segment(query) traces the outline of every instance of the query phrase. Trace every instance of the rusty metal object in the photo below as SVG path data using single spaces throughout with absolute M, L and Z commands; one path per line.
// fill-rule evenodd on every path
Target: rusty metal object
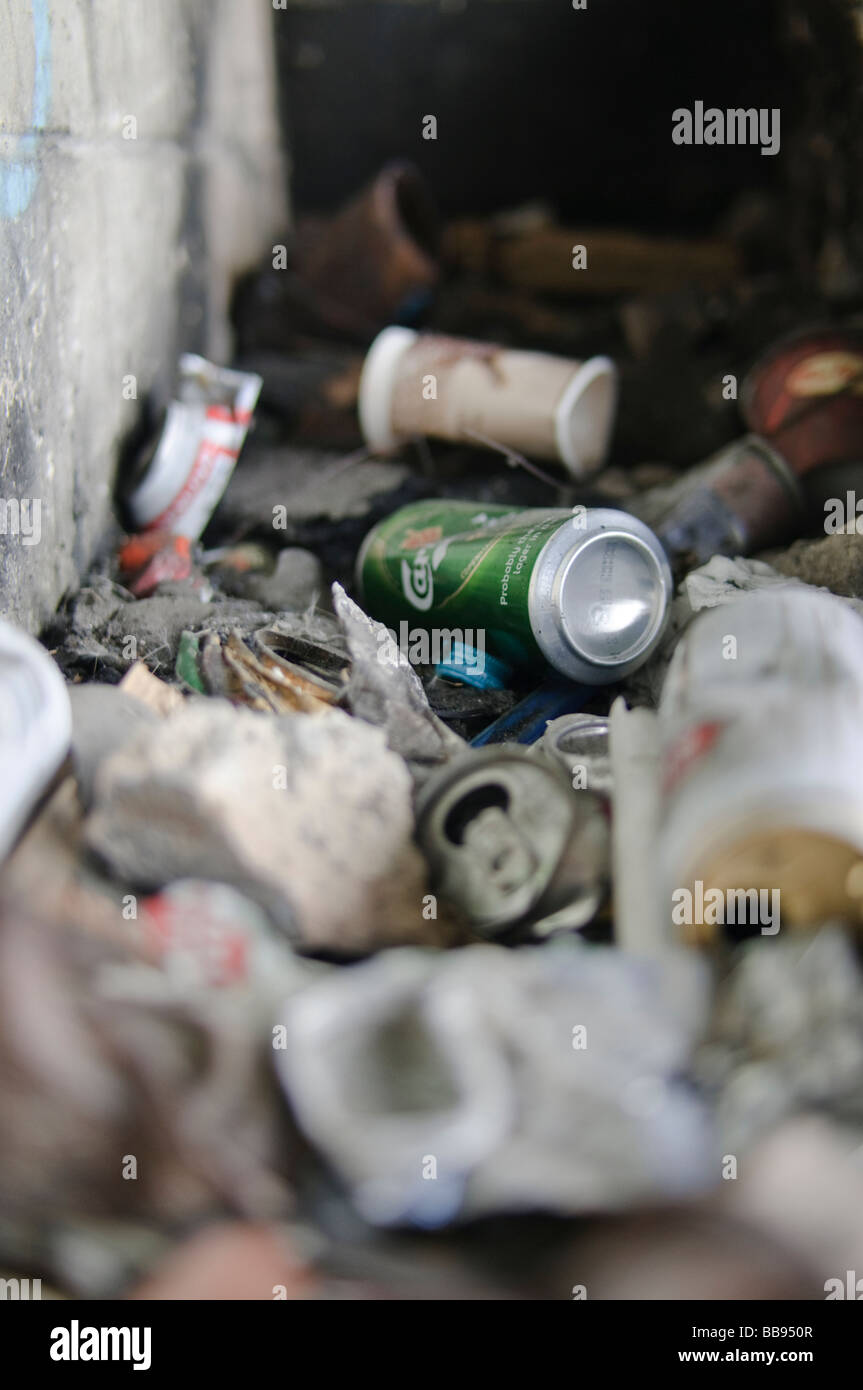
M 323 645 L 283 633 L 267 627 L 255 633 L 255 641 L 260 660 L 276 680 L 282 678 L 295 689 L 329 704 L 335 704 L 342 698 L 346 688 L 345 673 L 351 662 L 347 654 L 343 657 Z
M 309 714 L 322 713 L 336 698 L 330 690 L 267 651 L 256 654 L 252 652 L 237 632 L 232 632 L 222 646 L 222 657 L 226 664 L 240 679 L 248 702 L 257 707 L 278 713 L 298 711 Z
M 747 555 L 788 540 L 803 531 L 809 516 L 814 522 L 827 498 L 863 486 L 863 332 L 827 327 L 796 334 L 771 348 L 750 371 L 742 386 L 743 415 L 753 433 L 725 448 L 697 486 L 686 492 L 656 529 L 669 553 L 693 563 L 705 562 L 712 554 Z
M 332 303 L 367 323 L 371 332 L 396 318 L 405 304 L 429 292 L 438 280 L 440 269 L 438 259 L 441 234 L 439 215 L 430 190 L 417 169 L 410 162 L 398 161 L 387 164 L 375 179 L 331 220 L 309 219 L 298 227 L 294 261 L 297 274 L 314 292 L 323 308 Z
M 655 530 L 667 552 L 691 565 L 702 564 L 715 554 L 748 555 L 781 542 L 800 528 L 804 513 L 803 492 L 784 459 L 763 440 L 751 434 L 723 449 L 695 486 L 687 489 Z

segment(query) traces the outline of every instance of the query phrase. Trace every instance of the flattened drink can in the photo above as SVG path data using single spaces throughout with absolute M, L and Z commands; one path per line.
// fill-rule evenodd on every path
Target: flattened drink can
M 657 538 L 642 522 L 624 512 L 608 509 L 517 509 L 458 500 L 427 500 L 404 507 L 377 525 L 364 541 L 357 561 L 357 578 L 368 613 L 395 629 L 406 626 L 433 632 L 481 632 L 489 651 L 520 667 L 546 662 L 571 680 L 599 685 L 619 680 L 642 664 L 656 645 L 665 623 L 672 586 L 669 566 Z

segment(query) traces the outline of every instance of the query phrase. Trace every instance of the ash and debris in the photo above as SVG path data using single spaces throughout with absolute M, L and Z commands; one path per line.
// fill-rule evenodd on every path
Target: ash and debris
M 42 638 L 71 689 L 72 749 L 6 865 L 0 927 L 0 1267 L 38 1274 L 63 1293 L 94 1298 L 190 1287 L 233 1251 L 297 1297 L 498 1297 L 568 1297 L 573 1283 L 620 1298 L 647 1276 L 664 1297 L 691 1297 L 705 1282 L 728 1298 L 809 1296 L 838 1261 L 862 1260 L 863 980 L 853 933 L 835 923 L 793 941 L 753 940 L 703 956 L 670 940 L 655 960 L 613 945 L 613 906 L 595 945 L 577 935 L 512 949 L 485 942 L 436 895 L 415 837 L 415 792 L 540 683 L 533 671 L 494 691 L 442 681 L 432 668 L 380 662 L 381 628 L 359 605 L 354 563 L 369 528 L 407 502 L 435 496 L 520 507 L 612 506 L 658 524 L 700 462 L 744 433 L 739 402 L 723 393 L 777 338 L 814 320 L 856 330 L 863 312 L 861 283 L 836 276 L 837 246 L 806 273 L 756 271 L 727 285 L 570 302 L 451 272 L 419 326 L 582 358 L 606 352 L 620 363 L 621 399 L 606 469 L 588 482 L 548 482 L 483 450 L 416 439 L 390 459 L 368 456 L 356 420 L 357 367 L 368 333 L 341 347 L 305 295 L 296 327 L 289 312 L 255 338 L 254 296 L 243 305 L 243 368 L 264 376 L 257 422 L 204 536 L 189 547 L 188 572 L 135 599 L 117 562 L 117 534 Z M 699 567 L 676 566 L 677 591 L 665 637 L 647 664 L 621 686 L 592 692 L 586 708 L 604 716 L 616 697 L 654 709 L 674 648 L 698 612 L 752 591 L 802 582 L 863 604 L 863 538 L 823 532 L 823 513 L 814 506 L 799 537 L 757 556 L 718 555 Z M 797 1244 L 751 1177 L 731 1199 L 721 1179 L 728 1153 L 753 1169 L 793 1170 L 795 1200 L 818 1207 L 828 1183 L 844 1192 L 850 1217 Z M 821 1126 L 811 1160 L 795 1170 L 781 1136 L 814 1114 Z M 124 1182 L 124 1163 L 135 1161 L 142 1179 Z

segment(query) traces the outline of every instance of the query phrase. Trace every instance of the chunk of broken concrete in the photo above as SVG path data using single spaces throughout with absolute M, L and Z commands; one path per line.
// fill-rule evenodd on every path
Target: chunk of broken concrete
M 431 711 L 421 682 L 405 656 L 390 638 L 385 625 L 370 618 L 347 595 L 341 585 L 335 583 L 332 587 L 334 609 L 345 637 L 352 662 L 347 696 L 351 711 L 361 719 L 386 731 L 388 746 L 413 763 L 434 765 L 444 762 L 455 753 L 464 751 L 466 744 Z
M 276 718 L 233 709 L 220 701 L 191 701 L 183 710 L 141 733 L 101 765 L 95 780 L 95 805 L 85 825 L 86 840 L 117 876 L 144 887 L 159 887 L 181 877 L 207 878 L 232 884 L 257 900 L 300 948 L 352 956 L 397 943 L 439 941 L 442 926 L 423 917 L 425 865 L 412 840 L 411 780 L 403 760 L 387 749 L 384 734 L 337 710 L 312 718 L 301 715 Z

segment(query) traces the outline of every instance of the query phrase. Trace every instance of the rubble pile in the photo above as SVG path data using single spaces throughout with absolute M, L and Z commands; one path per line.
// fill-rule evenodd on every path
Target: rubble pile
M 331 220 L 300 228 L 284 268 L 265 267 L 238 287 L 238 357 L 229 369 L 184 355 L 161 430 L 119 480 L 116 531 L 40 641 L 0 624 L 0 738 L 0 1270 L 73 1298 L 312 1298 L 813 1297 L 863 1261 L 863 974 L 863 565 L 856 488 L 863 484 L 863 300 L 748 272 L 745 246 L 729 236 L 682 244 L 597 233 L 592 299 L 564 268 L 577 233 L 535 214 L 441 227 L 419 174 L 399 163 Z

